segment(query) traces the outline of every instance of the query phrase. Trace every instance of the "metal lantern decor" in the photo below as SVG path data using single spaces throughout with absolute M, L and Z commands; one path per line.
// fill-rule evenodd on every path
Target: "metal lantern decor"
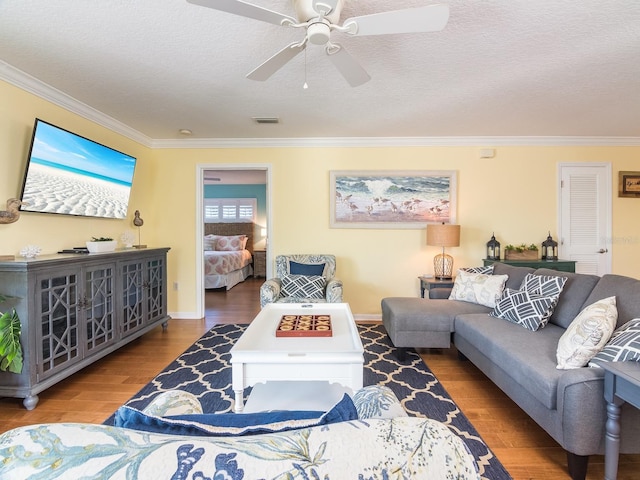
M 492 236 L 486 245 L 487 249 L 486 258 L 489 260 L 500 260 L 500 243 L 495 238 L 495 236 L 492 232 Z
M 549 231 L 549 234 L 546 240 L 542 242 L 542 250 L 541 259 L 544 260 L 551 261 L 558 260 L 558 243 L 553 240 Z

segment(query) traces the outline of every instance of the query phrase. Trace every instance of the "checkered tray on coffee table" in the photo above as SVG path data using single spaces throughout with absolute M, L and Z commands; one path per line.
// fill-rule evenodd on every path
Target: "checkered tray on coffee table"
M 282 315 L 276 330 L 276 337 L 328 337 L 332 336 L 331 319 L 331 315 L 316 315 L 304 314 L 296 315 L 292 314 Z

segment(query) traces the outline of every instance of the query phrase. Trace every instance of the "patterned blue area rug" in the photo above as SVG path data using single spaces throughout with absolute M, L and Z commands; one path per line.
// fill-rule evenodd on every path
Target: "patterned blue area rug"
M 434 375 L 427 367 L 417 353 L 409 349 L 406 360 L 401 363 L 396 360 L 390 340 L 383 326 L 379 324 L 363 324 L 358 326 L 365 352 L 364 385 L 382 384 L 392 389 L 410 416 L 428 417 L 446 424 L 465 441 L 476 459 L 482 478 L 489 480 L 507 480 L 512 478 L 489 449 L 473 426 L 460 410 Z M 133 397 L 126 404 L 142 410 L 159 392 L 177 389 L 188 391 L 199 398 L 205 412 L 229 412 L 233 410 L 234 396 L 231 385 L 231 370 L 229 350 L 244 331 L 248 325 L 217 325 L 210 330 Z M 103 423 L 113 425 L 113 416 Z

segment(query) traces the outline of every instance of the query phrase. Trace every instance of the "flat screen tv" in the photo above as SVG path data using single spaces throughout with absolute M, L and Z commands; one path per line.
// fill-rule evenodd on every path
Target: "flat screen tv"
M 121 219 L 126 218 L 136 158 L 103 145 L 36 118 L 32 137 L 21 195 L 21 211 Z

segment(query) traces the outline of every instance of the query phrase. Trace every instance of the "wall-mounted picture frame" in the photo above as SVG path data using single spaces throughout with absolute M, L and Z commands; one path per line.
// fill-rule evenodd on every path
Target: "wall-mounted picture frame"
M 619 175 L 618 196 L 621 197 L 640 198 L 640 171 L 619 171 Z
M 330 171 L 330 227 L 335 228 L 370 228 L 415 229 L 424 228 L 429 223 L 456 223 L 456 198 L 457 178 L 456 171 L 412 171 Z

